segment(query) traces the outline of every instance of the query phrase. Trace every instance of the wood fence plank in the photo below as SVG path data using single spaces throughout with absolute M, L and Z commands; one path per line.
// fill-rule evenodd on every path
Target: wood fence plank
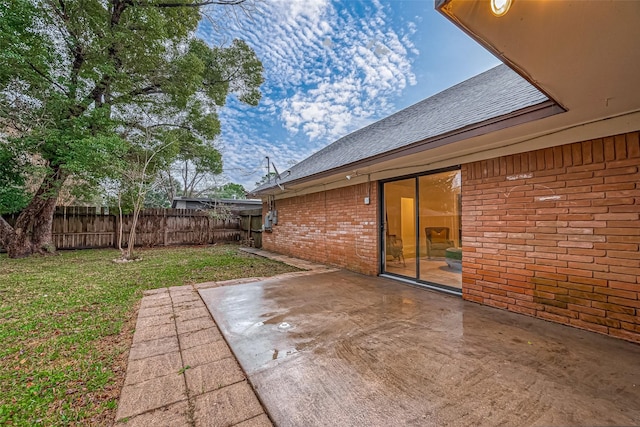
M 198 245 L 242 240 L 241 216 L 226 221 L 212 217 L 209 212 L 190 209 L 150 209 L 141 212 L 136 233 L 136 246 Z M 57 249 L 77 249 L 117 247 L 119 233 L 120 221 L 118 214 L 111 214 L 107 210 L 83 207 L 57 207 L 54 215 L 53 232 L 53 242 Z M 126 246 L 132 221 L 132 215 L 123 215 L 122 220 L 123 236 L 121 245 Z M 4 216 L 12 225 L 17 218 L 17 214 Z

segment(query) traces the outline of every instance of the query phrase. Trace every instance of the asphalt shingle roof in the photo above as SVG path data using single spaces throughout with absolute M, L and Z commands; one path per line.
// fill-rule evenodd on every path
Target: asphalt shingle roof
M 545 95 L 504 64 L 489 70 L 343 137 L 317 152 L 289 169 L 290 173 L 281 173 L 282 177 L 278 182 L 283 185 L 289 182 L 334 169 L 422 141 L 515 112 L 522 109 L 548 101 Z M 266 184 L 254 190 L 254 193 L 276 186 L 272 180 L 271 184 Z

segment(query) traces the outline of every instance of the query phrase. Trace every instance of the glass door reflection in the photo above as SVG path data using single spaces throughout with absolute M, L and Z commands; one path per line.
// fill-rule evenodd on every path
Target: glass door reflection
M 462 278 L 461 211 L 461 198 L 460 171 L 456 170 L 428 175 L 419 177 L 419 210 L 420 263 L 419 279 L 428 282 L 452 288 L 461 289 Z

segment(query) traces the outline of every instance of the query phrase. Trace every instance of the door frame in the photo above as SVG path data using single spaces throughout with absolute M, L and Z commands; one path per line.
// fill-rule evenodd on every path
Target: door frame
M 378 231 L 379 251 L 380 255 L 378 261 L 378 274 L 400 279 L 404 282 L 442 291 L 457 295 L 461 295 L 461 289 L 424 280 L 420 276 L 420 221 L 419 210 L 420 204 L 419 177 L 446 172 L 461 171 L 461 165 L 455 165 L 449 167 L 436 169 L 427 171 L 390 178 L 378 181 L 378 192 L 379 196 L 378 209 L 378 217 L 380 220 Z M 415 236 L 416 257 L 415 262 L 416 277 L 410 277 L 391 272 L 385 270 L 386 262 L 386 243 L 385 228 L 386 224 L 385 192 L 384 190 L 385 184 L 406 179 L 415 179 L 415 227 L 416 231 Z

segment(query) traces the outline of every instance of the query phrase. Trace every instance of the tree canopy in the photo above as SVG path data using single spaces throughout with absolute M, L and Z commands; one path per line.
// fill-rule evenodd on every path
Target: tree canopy
M 247 191 L 245 189 L 241 184 L 233 183 L 227 183 L 218 188 L 214 193 L 214 196 L 218 198 L 241 199 L 245 199 Z
M 226 46 L 211 46 L 194 36 L 204 7 L 238 7 L 244 0 L 195 1 L 191 0 L 81 0 L 6 0 L 0 4 L 0 157 L 3 166 L 0 196 L 0 213 L 23 208 L 14 228 L 0 217 L 0 243 L 9 249 L 10 256 L 25 256 L 51 243 L 51 221 L 56 198 L 62 186 L 71 184 L 78 189 L 93 189 L 105 178 L 117 179 L 117 162 L 161 145 L 172 145 L 163 155 L 190 161 L 198 168 L 214 171 L 221 170 L 221 158 L 211 143 L 221 131 L 217 113 L 231 94 L 247 105 L 258 105 L 262 81 L 262 63 L 243 40 L 234 40 Z M 39 170 L 40 182 L 30 188 L 26 187 L 27 168 Z
M 167 165 L 165 169 L 161 171 L 158 181 L 159 186 L 164 189 L 168 200 L 173 200 L 175 196 L 197 197 L 207 193 L 216 186 L 215 175 L 221 174 L 223 165 L 221 154 L 215 146 L 207 144 L 196 144 L 181 143 L 175 161 Z

